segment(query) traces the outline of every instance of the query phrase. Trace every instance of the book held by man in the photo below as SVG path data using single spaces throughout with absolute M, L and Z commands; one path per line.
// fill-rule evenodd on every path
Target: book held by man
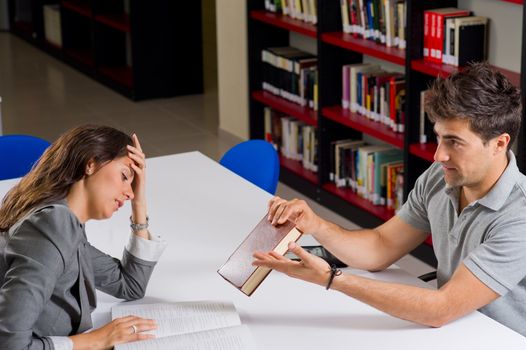
M 259 251 L 266 252 L 273 251 L 279 254 L 283 255 L 287 252 L 289 242 L 294 242 L 298 240 L 302 234 L 289 219 L 284 225 L 272 226 L 266 215 L 250 233 L 218 271 L 221 276 L 249 297 L 267 276 L 271 272 L 271 268 L 252 266 L 254 252 Z

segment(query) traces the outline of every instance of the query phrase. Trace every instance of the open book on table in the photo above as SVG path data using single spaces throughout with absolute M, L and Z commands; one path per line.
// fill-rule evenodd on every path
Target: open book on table
M 158 328 L 153 331 L 148 331 L 144 333 L 154 334 L 157 338 L 147 340 L 122 344 L 115 346 L 115 350 L 162 350 L 166 349 L 175 350 L 224 350 L 231 349 L 248 350 L 257 349 L 248 327 L 242 325 L 233 303 L 205 301 L 198 302 L 159 303 L 153 304 L 131 304 L 125 303 L 116 305 L 112 309 L 112 319 L 133 315 L 156 320 Z

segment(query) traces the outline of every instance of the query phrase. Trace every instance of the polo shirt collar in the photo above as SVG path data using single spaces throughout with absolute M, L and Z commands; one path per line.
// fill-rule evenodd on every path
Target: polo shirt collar
M 512 151 L 508 151 L 508 157 L 509 161 L 507 167 L 491 190 L 477 202 L 486 207 L 495 211 L 499 210 L 504 204 L 511 193 L 519 177 L 520 173 L 516 163 L 516 159 Z
M 505 170 L 492 188 L 485 196 L 470 204 L 473 205 L 477 203 L 495 211 L 499 210 L 502 207 L 509 196 L 517 181 L 521 173 L 518 168 L 516 162 L 516 158 L 511 150 L 507 152 L 509 161 Z M 446 185 L 445 192 L 450 198 L 456 209 L 458 205 L 459 187 L 457 186 L 453 187 Z

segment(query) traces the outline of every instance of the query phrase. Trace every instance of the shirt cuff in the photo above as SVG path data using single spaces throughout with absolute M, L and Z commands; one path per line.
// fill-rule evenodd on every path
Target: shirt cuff
M 131 232 L 130 238 L 126 247 L 126 250 L 131 254 L 137 258 L 147 261 L 157 262 L 165 249 L 167 245 L 166 241 L 161 239 L 161 237 L 152 234 L 148 232 L 149 236 L 149 240 L 143 238 L 132 233 Z
M 50 339 L 53 344 L 55 350 L 72 350 L 73 348 L 73 344 L 72 340 L 68 337 L 58 336 L 51 336 L 46 338 Z

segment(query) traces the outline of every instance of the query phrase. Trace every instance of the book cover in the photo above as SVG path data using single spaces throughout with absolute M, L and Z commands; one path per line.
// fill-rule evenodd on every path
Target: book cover
M 488 23 L 488 17 L 472 16 L 470 17 L 465 17 L 455 18 L 454 25 L 455 29 L 454 38 L 450 38 L 454 41 L 454 47 L 452 55 L 452 64 L 456 66 L 461 66 L 460 62 L 465 63 L 471 61 L 480 61 L 484 59 L 486 55 L 486 27 Z M 463 58 L 460 56 L 461 46 L 466 45 L 462 53 Z M 465 28 L 468 26 L 475 26 L 472 28 Z
M 302 234 L 290 220 L 279 226 L 273 226 L 269 221 L 266 214 L 263 218 L 249 234 L 228 259 L 218 272 L 222 277 L 246 295 L 250 296 L 268 275 L 271 269 L 265 267 L 252 265 L 253 257 L 254 252 L 259 251 L 266 252 L 273 251 L 284 256 L 288 249 L 288 243 L 299 239 Z

